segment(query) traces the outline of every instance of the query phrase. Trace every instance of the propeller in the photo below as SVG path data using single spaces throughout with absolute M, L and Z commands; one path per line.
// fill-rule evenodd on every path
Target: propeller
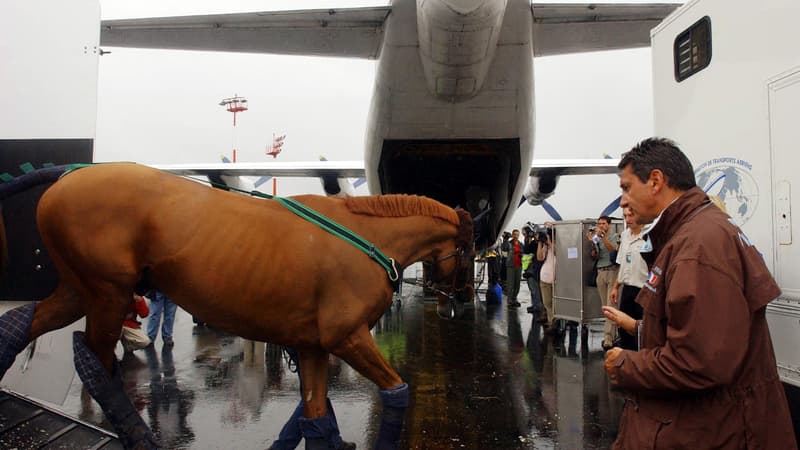
M 355 189 L 366 183 L 366 178 L 361 177 L 363 178 L 358 178 L 354 181 L 351 184 L 354 189 Z M 321 161 L 328 161 L 327 158 L 320 154 L 319 159 Z
M 559 221 L 563 220 L 561 215 L 557 211 L 547 200 L 542 200 L 541 205 L 542 207 L 554 221 Z M 600 216 L 609 216 L 620 207 L 621 197 L 620 195 L 602 210 Z M 602 153 L 602 159 L 613 159 L 608 153 Z M 527 201 L 526 197 L 523 195 L 518 206 L 519 207 Z M 720 180 L 718 178 L 709 188 L 709 189 Z

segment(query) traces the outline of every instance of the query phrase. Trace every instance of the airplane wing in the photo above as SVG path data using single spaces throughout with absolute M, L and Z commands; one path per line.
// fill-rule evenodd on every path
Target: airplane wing
M 534 28 L 534 56 L 541 56 L 650 46 L 650 31 L 681 4 L 675 3 L 651 4 L 563 4 L 537 3 L 532 5 Z
M 150 165 L 155 168 L 179 175 L 190 176 L 258 176 L 303 177 L 313 178 L 317 177 L 360 178 L 365 177 L 365 170 L 363 161 L 304 161 L 302 162 L 273 162 L 239 163 L 182 164 L 160 165 Z
M 534 159 L 529 176 L 539 176 L 545 173 L 552 176 L 571 175 L 615 174 L 619 173 L 617 166 L 619 163 L 619 159 L 612 159 L 605 158 L 601 159 Z
M 313 178 L 328 176 L 334 176 L 338 178 L 365 178 L 364 161 L 327 161 L 274 162 L 234 163 L 183 164 L 150 165 L 155 168 L 179 175 L 194 176 L 220 175 L 225 176 L 260 176 L 305 177 Z M 615 174 L 619 172 L 617 168 L 618 159 L 535 159 L 530 170 L 530 176 L 539 176 L 543 171 L 563 175 Z
M 599 159 L 534 159 L 529 175 L 535 178 L 557 178 L 563 175 L 584 175 L 615 174 L 619 173 L 618 165 L 620 160 L 607 157 Z M 518 206 L 522 206 L 526 202 L 542 206 L 551 218 L 556 221 L 562 220 L 561 216 L 553 205 L 545 199 L 551 194 L 543 195 L 535 202 L 529 202 L 528 197 L 537 195 L 526 190 Z M 617 197 L 604 209 L 600 215 L 611 215 L 620 205 L 621 197 Z
M 361 8 L 243 13 L 134 19 L 104 20 L 101 25 L 101 45 L 105 46 L 234 52 L 343 57 L 376 59 L 380 50 L 383 34 L 383 24 L 390 11 L 390 7 L 367 7 Z
M 326 161 L 231 163 L 184 164 L 153 164 L 149 166 L 178 175 L 189 176 L 267 176 L 316 178 L 321 177 L 354 178 L 365 178 L 365 169 L 363 161 Z M 534 159 L 529 176 L 538 176 L 544 173 L 559 175 L 618 174 L 618 159 Z

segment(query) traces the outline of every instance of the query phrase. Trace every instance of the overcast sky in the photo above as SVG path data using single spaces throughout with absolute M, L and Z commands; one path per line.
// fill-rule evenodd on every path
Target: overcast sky
M 229 155 L 234 142 L 231 114 L 218 104 L 221 99 L 237 94 L 248 99 L 250 109 L 238 116 L 235 137 L 239 162 L 267 161 L 264 150 L 274 134 L 287 134 L 286 143 L 278 161 L 310 161 L 323 155 L 333 160 L 361 160 L 368 108 L 374 81 L 375 61 L 351 59 L 115 48 L 100 59 L 97 134 L 94 158 L 98 161 L 134 161 L 148 163 L 185 163 L 218 162 L 221 154 Z M 536 58 L 534 62 L 536 86 L 536 138 L 534 158 L 594 158 L 606 153 L 616 157 L 653 131 L 650 49 L 630 50 Z M 386 1 L 320 0 L 286 1 L 209 1 L 101 0 L 103 19 L 275 10 L 384 5 Z M 566 219 L 594 217 L 618 195 L 616 175 L 585 177 L 564 177 L 551 202 Z M 278 194 L 323 193 L 318 180 L 280 178 Z M 540 207 L 523 206 L 514 217 L 512 227 L 530 220 L 540 222 L 549 218 Z M 357 191 L 366 195 L 366 184 Z M 648 2 L 627 0 L 625 4 Z

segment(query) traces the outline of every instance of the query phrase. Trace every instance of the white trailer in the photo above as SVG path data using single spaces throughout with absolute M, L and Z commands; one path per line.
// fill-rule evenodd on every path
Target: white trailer
M 52 164 L 92 162 L 97 114 L 97 101 L 100 25 L 100 6 L 98 0 L 80 0 L 65 2 L 41 0 L 0 1 L 0 143 L 0 182 L 5 182 L 26 172 Z M 36 227 L 35 210 L 39 198 L 47 186 L 42 185 L 5 199 L 1 207 L 7 235 L 13 237 L 8 242 L 8 261 L 12 261 L 0 279 L 0 300 L 26 300 L 45 297 L 55 288 L 57 275 L 46 253 Z
M 793 0 L 744 1 L 736 0 L 692 0 L 679 8 L 652 31 L 653 79 L 656 134 L 676 141 L 694 163 L 698 185 L 724 200 L 729 213 L 760 251 L 782 290 L 782 295 L 768 307 L 767 314 L 781 378 L 786 383 L 800 387 L 800 243 L 794 245 L 794 236 L 800 241 L 800 219 L 792 221 L 792 209 L 800 211 L 800 193 L 792 194 L 792 186 L 800 187 L 800 155 L 796 152 L 800 143 L 800 32 L 797 21 L 800 16 L 800 2 Z

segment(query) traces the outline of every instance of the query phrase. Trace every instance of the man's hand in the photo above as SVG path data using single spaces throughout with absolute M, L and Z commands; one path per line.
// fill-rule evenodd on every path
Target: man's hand
M 609 378 L 612 383 L 616 383 L 618 380 L 618 368 L 616 364 L 618 359 L 622 356 L 623 351 L 624 350 L 618 347 L 614 347 L 609 350 L 606 354 L 605 361 L 604 365 Z
M 604 316 L 610 321 L 633 336 L 636 336 L 636 320 L 622 311 L 610 306 L 603 306 L 602 308 Z
M 617 303 L 618 292 L 618 288 L 616 286 L 614 287 L 613 287 L 611 292 L 609 298 L 612 303 L 616 305 Z

